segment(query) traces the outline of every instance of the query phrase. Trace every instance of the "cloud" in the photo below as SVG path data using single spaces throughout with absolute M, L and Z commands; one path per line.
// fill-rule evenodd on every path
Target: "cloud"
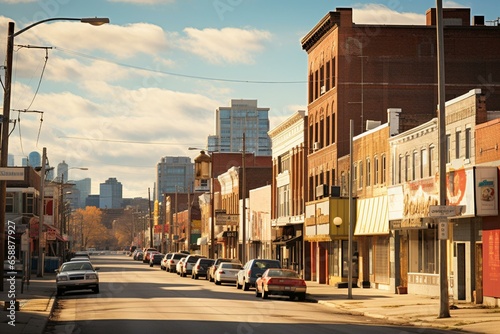
M 384 25 L 388 24 L 395 25 L 399 24 L 410 25 L 425 25 L 425 14 L 408 13 L 398 12 L 398 8 L 390 8 L 384 5 L 378 4 L 368 4 L 366 5 L 356 6 L 353 11 L 353 22 L 360 24 L 375 24 Z
M 167 48 L 167 44 L 166 35 L 161 27 L 152 24 L 144 23 L 138 23 L 121 26 L 111 24 L 107 24 L 97 27 L 77 22 L 63 21 L 59 22 L 37 26 L 36 32 L 29 30 L 16 37 L 16 44 L 27 43 L 38 44 L 43 43 L 50 46 L 64 46 L 68 49 L 88 53 L 94 50 L 103 51 L 111 55 L 120 59 L 131 58 L 139 54 L 156 54 L 160 52 L 164 52 Z
M 263 30 L 249 29 L 250 30 L 227 27 L 229 28 L 218 29 L 208 28 L 201 30 L 193 28 L 188 28 L 184 29 L 185 37 L 180 37 L 176 44 L 185 51 L 193 53 L 203 58 L 209 62 L 215 64 L 229 63 L 233 64 L 237 63 L 250 64 L 254 63 L 254 55 L 264 50 L 264 43 L 270 41 L 272 37 L 271 33 Z

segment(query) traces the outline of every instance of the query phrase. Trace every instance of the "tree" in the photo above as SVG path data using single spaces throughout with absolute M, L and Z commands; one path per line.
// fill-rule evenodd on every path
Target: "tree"
M 70 231 L 73 231 L 73 237 L 75 241 L 78 240 L 77 244 L 78 244 L 81 250 L 83 250 L 89 247 L 93 247 L 106 241 L 109 237 L 108 229 L 102 224 L 102 214 L 101 210 L 93 206 L 88 206 L 83 209 L 77 209 L 72 213 L 70 221 Z

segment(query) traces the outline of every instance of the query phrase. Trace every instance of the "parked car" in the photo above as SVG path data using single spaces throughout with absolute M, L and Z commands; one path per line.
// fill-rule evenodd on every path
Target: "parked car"
M 176 266 L 179 260 L 182 258 L 187 256 L 186 254 L 182 253 L 178 252 L 180 253 L 172 253 L 170 257 L 168 258 L 168 262 L 166 267 L 166 271 L 169 272 L 176 272 Z
M 99 268 L 93 266 L 90 261 L 70 261 L 62 264 L 56 271 L 56 281 L 57 295 L 59 296 L 63 295 L 66 291 L 73 290 L 85 290 L 90 289 L 95 293 L 99 293 L 99 277 L 97 271 Z
M 161 261 L 160 266 L 161 270 L 166 270 L 168 262 L 168 258 L 172 255 L 172 253 L 168 253 L 164 255 Z
M 151 255 L 154 254 L 156 254 L 160 252 L 156 250 L 149 250 L 145 252 L 144 255 L 143 259 L 143 263 L 149 263 Z
M 75 261 L 89 261 L 91 260 L 87 257 L 83 257 L 79 256 L 77 257 L 72 257 L 70 260 L 70 262 Z
M 230 262 L 239 263 L 241 264 L 239 260 L 238 259 L 222 258 L 216 258 L 213 264 L 208 270 L 206 278 L 207 279 L 211 282 L 213 282 L 215 277 L 215 271 L 220 263 L 225 262 Z
M 295 271 L 288 269 L 267 269 L 263 274 L 259 274 L 255 285 L 256 297 L 262 296 L 263 299 L 267 299 L 269 295 L 278 295 L 287 296 L 293 301 L 296 297 L 301 301 L 305 300 L 307 287 L 305 280 L 301 278 Z
M 251 287 L 255 287 L 255 284 L 258 274 L 263 274 L 267 269 L 274 268 L 281 268 L 281 264 L 279 260 L 269 259 L 250 259 L 244 266 L 242 270 L 238 273 L 236 285 L 237 289 L 243 288 L 243 290 L 248 291 Z
M 183 274 L 182 273 L 183 268 L 186 258 L 185 256 L 183 257 L 177 262 L 176 267 L 176 273 L 179 275 Z
M 225 262 L 221 262 L 215 271 L 214 281 L 216 285 L 220 285 L 222 283 L 236 283 L 237 279 L 236 275 L 242 268 L 241 264 L 237 263 Z
M 144 256 L 144 252 L 141 250 L 138 251 L 134 254 L 133 259 L 138 261 L 142 261 Z
M 194 279 L 198 279 L 200 277 L 206 277 L 207 275 L 208 268 L 213 264 L 215 260 L 214 259 L 204 258 L 199 258 L 197 262 L 194 265 L 192 269 L 192 273 L 191 277 Z
M 151 268 L 152 267 L 156 264 L 156 265 L 160 265 L 162 260 L 165 255 L 166 254 L 160 253 L 152 253 L 150 256 L 149 264 Z
M 184 277 L 185 277 L 192 274 L 192 269 L 195 263 L 201 258 L 206 258 L 206 256 L 198 255 L 188 255 L 186 258 L 184 265 L 182 269 L 181 276 Z

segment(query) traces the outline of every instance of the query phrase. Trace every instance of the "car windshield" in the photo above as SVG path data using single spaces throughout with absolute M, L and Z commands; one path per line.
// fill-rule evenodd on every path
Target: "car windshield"
M 255 261 L 253 265 L 254 267 L 258 267 L 260 269 L 276 268 L 280 268 L 280 263 L 276 261 Z
M 243 267 L 239 264 L 231 263 L 221 263 L 221 268 L 234 269 L 240 269 Z
M 273 277 L 280 277 L 297 278 L 299 277 L 297 273 L 293 271 L 289 270 L 269 270 L 268 272 L 268 276 Z
M 74 262 L 72 263 L 66 263 L 61 266 L 61 272 L 68 271 L 87 270 L 93 270 L 91 263 L 87 262 Z

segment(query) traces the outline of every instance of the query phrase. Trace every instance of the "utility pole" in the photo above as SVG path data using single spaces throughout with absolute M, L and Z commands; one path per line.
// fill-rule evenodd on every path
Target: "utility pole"
M 241 188 L 242 194 L 242 260 L 243 266 L 246 262 L 246 168 L 245 164 L 246 156 L 246 143 L 245 132 L 243 132 L 242 165 L 242 184 Z
M 445 73 L 443 23 L 442 8 L 442 0 L 436 0 L 436 23 L 437 37 L 438 81 L 438 90 L 439 112 L 438 116 L 439 150 L 439 205 L 446 205 L 446 143 L 445 100 Z M 439 272 L 440 278 L 440 307 L 439 318 L 450 318 L 449 304 L 447 256 L 447 240 L 439 240 L 440 260 L 440 268 Z
M 43 277 L 44 273 L 44 246 L 42 242 L 43 235 L 44 217 L 45 212 L 44 193 L 45 174 L 46 166 L 46 147 L 43 148 L 42 159 L 41 173 L 40 184 L 40 193 L 39 198 L 40 196 L 39 204 L 40 202 L 39 212 L 38 248 L 37 273 L 37 277 Z

